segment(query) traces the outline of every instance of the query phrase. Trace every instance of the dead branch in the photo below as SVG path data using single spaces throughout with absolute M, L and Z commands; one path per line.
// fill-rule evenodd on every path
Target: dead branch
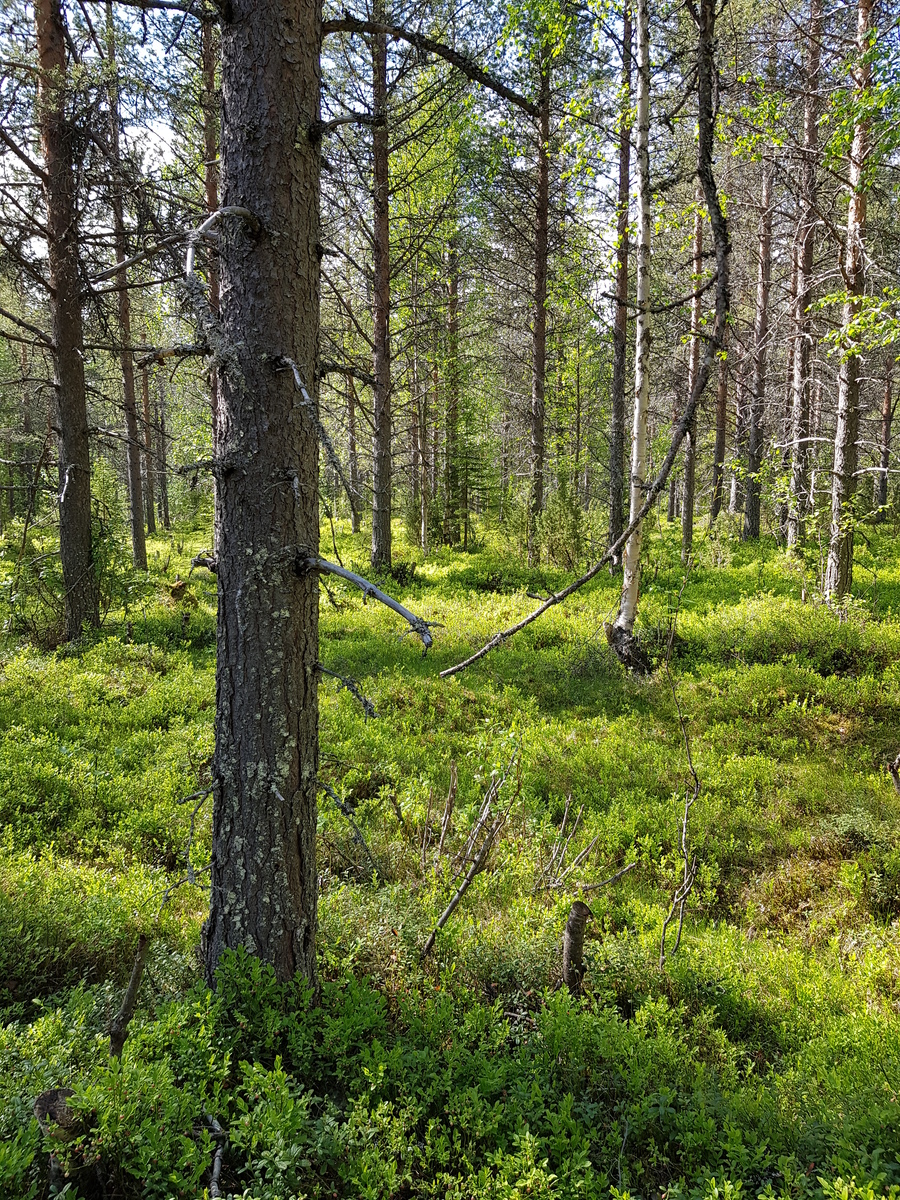
M 353 839 L 362 849 L 367 857 L 375 875 L 379 880 L 383 878 L 383 874 L 380 869 L 359 828 L 354 819 L 352 808 L 338 797 L 334 790 L 325 781 L 319 780 L 319 786 L 332 800 L 338 809 L 348 822 L 351 828 Z
M 452 815 L 458 788 L 458 779 L 457 768 L 455 760 L 451 760 L 450 767 L 450 782 L 441 825 L 441 832 L 435 862 L 435 871 L 437 871 L 442 855 L 446 837 L 451 824 Z
M 435 943 L 438 932 L 443 928 L 478 874 L 485 868 L 490 850 L 505 822 L 519 790 L 518 788 L 504 811 L 498 815 L 488 829 L 480 848 L 474 854 L 468 871 L 434 927 L 423 948 L 422 955 L 423 959 L 429 955 Z M 498 772 L 493 772 L 491 782 L 475 823 L 467 841 L 460 869 L 464 866 L 468 855 L 474 850 L 479 831 L 484 827 L 490 814 L 490 808 L 518 761 L 516 753 L 502 777 L 498 777 Z
M 356 514 L 356 499 L 345 476 L 334 446 L 320 418 L 317 410 L 306 388 L 297 365 L 292 359 L 282 355 L 281 362 L 281 369 L 290 369 L 297 389 L 301 396 L 304 410 L 316 430 L 318 438 L 325 450 L 329 463 L 340 481 L 348 498 L 352 512 Z
M 130 980 L 120 1009 L 110 1025 L 110 1056 L 115 1058 L 120 1057 L 128 1034 L 128 1027 L 135 1010 L 138 992 L 149 947 L 149 938 L 143 932 L 139 937 Z
M 352 583 L 361 589 L 365 598 L 371 597 L 395 611 L 409 624 L 411 631 L 421 638 L 424 649 L 423 653 L 434 644 L 430 631 L 436 623 L 428 622 L 412 613 L 402 605 L 362 576 L 330 562 L 309 554 L 301 554 L 297 560 L 298 573 L 309 570 L 336 575 Z
M 210 1200 L 221 1197 L 221 1192 L 219 1184 L 223 1162 L 225 1148 L 227 1141 L 227 1133 L 216 1119 L 204 1113 L 204 1120 L 212 1136 L 217 1143 L 213 1158 L 210 1177 L 209 1194 Z
M 664 921 L 661 936 L 659 968 L 663 968 L 666 958 L 675 954 L 680 945 L 686 903 L 696 881 L 698 862 L 696 854 L 691 855 L 688 843 L 688 823 L 690 811 L 699 796 L 701 784 L 693 763 L 690 742 L 683 713 L 670 669 L 670 661 L 682 596 L 687 583 L 691 564 L 689 559 L 688 568 L 679 591 L 674 612 L 670 620 L 667 650 L 664 665 L 676 707 L 688 764 L 693 781 L 693 792 L 685 795 L 685 804 L 681 825 L 682 879 L 676 888 L 670 910 Z M 678 922 L 675 944 L 668 956 L 666 952 L 667 930 L 677 914 Z
M 617 881 L 637 866 L 637 862 L 632 862 L 609 877 L 597 883 L 582 886 L 582 891 L 593 891 L 613 883 Z
M 348 691 L 362 705 L 366 719 L 378 717 L 373 702 L 361 692 L 358 681 L 351 677 L 341 675 L 326 668 L 320 663 L 318 665 L 320 673 L 338 681 L 339 687 Z

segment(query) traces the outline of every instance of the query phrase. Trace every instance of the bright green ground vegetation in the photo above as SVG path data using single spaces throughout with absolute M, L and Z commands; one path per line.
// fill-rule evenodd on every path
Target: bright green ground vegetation
M 710 1197 L 804 1196 L 843 1200 L 896 1194 L 900 1179 L 900 803 L 885 766 L 900 749 L 900 563 L 892 537 L 874 530 L 857 564 L 858 595 L 840 615 L 817 604 L 805 572 L 772 546 L 750 549 L 724 538 L 704 543 L 683 592 L 671 665 L 703 791 L 691 815 L 690 841 L 701 863 L 679 953 L 658 969 L 660 927 L 679 873 L 678 823 L 690 774 L 666 671 L 628 679 L 607 650 L 602 623 L 616 609 L 617 581 L 604 577 L 470 671 L 448 682 L 436 673 L 534 605 L 525 591 L 544 592 L 570 577 L 550 567 L 530 572 L 496 552 L 439 552 L 389 584 L 414 611 L 445 625 L 426 660 L 392 614 L 338 585 L 322 606 L 322 662 L 356 680 L 378 709 L 375 721 L 330 678 L 322 682 L 322 776 L 354 810 L 382 876 L 377 878 L 335 805 L 321 798 L 320 1004 L 240 958 L 226 962 L 215 997 L 201 985 L 196 953 L 205 894 L 184 879 L 192 807 L 177 800 L 207 783 L 214 707 L 214 596 L 208 575 L 190 577 L 191 603 L 167 593 L 202 541 L 152 542 L 153 587 L 136 592 L 93 642 L 54 651 L 9 643 L 0 671 L 0 1007 L 0 1195 L 38 1197 L 45 1160 L 30 1103 L 47 1086 L 74 1086 L 85 1134 L 66 1150 L 68 1164 L 99 1162 L 111 1197 L 202 1197 L 214 1151 L 203 1113 L 229 1130 L 223 1192 L 263 1200 L 294 1197 Z M 492 771 L 516 764 L 500 798 L 513 806 L 497 847 L 423 966 L 419 950 L 454 888 L 424 837 L 439 824 L 453 759 L 460 774 L 450 853 L 460 850 Z M 650 541 L 640 629 L 659 662 L 682 578 L 674 532 L 661 529 Z M 639 865 L 614 886 L 592 893 L 585 998 L 559 991 L 561 930 L 579 885 L 599 881 L 633 860 Z M 106 1037 L 141 929 L 154 937 L 140 1005 L 121 1064 L 109 1064 Z M 585 811 L 566 860 L 597 841 L 559 892 L 539 889 L 568 797 Z M 209 810 L 199 811 L 189 859 L 198 873 L 208 859 Z M 337 537 L 346 565 L 365 561 L 364 541 Z M 69 1196 L 96 1194 L 92 1167 Z

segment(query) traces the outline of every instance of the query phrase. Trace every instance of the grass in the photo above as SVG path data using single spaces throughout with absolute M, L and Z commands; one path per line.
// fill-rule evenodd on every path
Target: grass
M 680 869 L 678 822 L 690 776 L 672 692 L 662 669 L 643 680 L 625 676 L 607 648 L 602 624 L 616 609 L 618 581 L 605 575 L 467 672 L 443 682 L 437 674 L 534 607 L 526 592 L 551 590 L 572 576 L 550 565 L 531 571 L 499 551 L 419 553 L 405 546 L 390 591 L 417 613 L 444 626 L 425 660 L 393 615 L 338 582 L 321 608 L 322 663 L 357 680 L 379 715 L 369 721 L 355 698 L 326 677 L 320 687 L 322 776 L 353 808 L 381 873 L 376 881 L 343 816 L 323 797 L 319 821 L 321 1004 L 277 984 L 247 960 L 230 961 L 214 998 L 199 982 L 195 952 L 205 901 L 202 889 L 181 885 L 164 905 L 165 889 L 185 876 L 191 807 L 177 801 L 207 781 L 214 715 L 214 597 L 206 580 L 189 579 L 194 603 L 173 600 L 169 588 L 203 537 L 151 541 L 151 582 L 91 642 L 50 651 L 10 641 L 0 670 L 0 1009 L 0 1178 L 9 1196 L 29 1196 L 43 1161 L 29 1102 L 43 1086 L 74 1086 L 85 1124 L 70 1153 L 75 1192 L 96 1187 L 98 1162 L 110 1195 L 201 1196 L 212 1152 L 202 1113 L 212 1111 L 231 1132 L 224 1179 L 233 1194 L 263 1200 L 301 1196 L 759 1196 L 876 1197 L 900 1185 L 900 835 L 900 801 L 885 767 L 900 748 L 900 555 L 890 530 L 875 530 L 857 573 L 859 592 L 839 614 L 813 602 L 815 562 L 795 564 L 769 543 L 750 549 L 721 534 L 701 537 L 679 607 L 671 667 L 701 785 L 689 832 L 700 866 L 679 953 L 658 969 L 660 928 Z M 460 782 L 449 848 L 459 850 L 493 772 L 515 765 L 503 793 L 510 816 L 490 860 L 422 963 L 420 948 L 454 888 L 433 851 L 453 761 Z M 648 543 L 640 632 L 659 664 L 682 579 L 676 530 L 661 524 Z M 638 867 L 612 887 L 591 892 L 585 999 L 559 993 L 561 928 L 578 890 L 634 861 Z M 140 1008 L 121 1066 L 107 1064 L 102 1041 L 141 929 L 155 938 Z M 560 891 L 541 886 L 568 799 L 583 815 L 566 860 L 594 845 Z M 202 810 L 189 854 L 198 870 L 208 857 L 209 814 Z M 337 530 L 344 564 L 365 567 L 365 540 Z

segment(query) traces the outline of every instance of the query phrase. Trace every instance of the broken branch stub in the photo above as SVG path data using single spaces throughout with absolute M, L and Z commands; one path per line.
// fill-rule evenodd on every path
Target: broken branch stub
M 585 932 L 587 920 L 593 917 L 592 910 L 582 901 L 576 900 L 571 907 L 565 928 L 563 942 L 563 980 L 572 996 L 580 996 L 584 974 L 583 953 Z

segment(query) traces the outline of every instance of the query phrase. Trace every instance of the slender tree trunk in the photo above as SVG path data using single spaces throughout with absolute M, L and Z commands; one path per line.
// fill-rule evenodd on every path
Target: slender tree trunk
M 837 414 L 832 480 L 831 529 L 824 590 L 829 600 L 840 600 L 850 589 L 852 582 L 854 535 L 852 504 L 856 488 L 860 358 L 850 353 L 841 360 L 838 383 Z M 857 0 L 857 42 L 853 73 L 855 97 L 863 113 L 855 126 L 849 166 L 850 191 L 843 268 L 847 294 L 842 317 L 843 329 L 848 329 L 858 312 L 865 285 L 865 263 L 864 240 L 866 226 L 867 186 L 865 170 L 870 150 L 868 107 L 864 104 L 871 89 L 872 75 L 871 58 L 867 55 L 873 0 Z
M 637 32 L 637 93 L 636 106 L 637 136 L 636 149 L 638 192 L 637 197 L 637 230 L 635 383 L 631 465 L 629 522 L 634 520 L 644 502 L 644 486 L 647 467 L 647 420 L 649 405 L 650 330 L 651 199 L 649 155 L 650 96 L 650 29 L 649 0 L 636 0 Z M 615 624 L 624 635 L 633 635 L 639 595 L 642 525 L 638 525 L 626 542 L 623 557 L 623 584 L 619 611 Z
M 34 6 L 39 64 L 39 122 L 46 177 L 44 187 L 47 211 L 48 251 L 52 318 L 54 379 L 59 468 L 60 551 L 64 583 L 66 636 L 70 640 L 78 638 L 85 626 L 99 622 L 99 601 L 92 547 L 91 497 L 91 470 L 84 365 L 82 312 L 78 268 L 78 218 L 75 192 L 76 180 L 74 156 L 75 126 L 66 109 L 67 68 L 64 27 L 60 0 L 37 0 Z
M 700 353 L 700 326 L 702 311 L 702 297 L 700 293 L 703 270 L 703 236 L 702 193 L 698 186 L 694 224 L 694 244 L 693 277 L 695 292 L 691 308 L 691 324 L 692 332 L 688 371 L 688 395 L 693 391 L 699 369 Z M 698 423 L 696 412 L 685 439 L 682 525 L 682 563 L 686 565 L 692 552 L 693 536 Z
M 451 239 L 449 251 L 446 393 L 444 544 L 455 546 L 459 544 L 461 509 L 460 476 L 459 406 L 460 392 L 459 365 L 459 285 L 458 254 L 455 242 Z
M 529 565 L 533 565 L 538 558 L 537 523 L 544 506 L 546 356 L 546 313 L 548 278 L 549 232 L 549 150 L 550 128 L 550 61 L 549 48 L 545 46 L 541 51 L 538 108 L 538 146 L 536 200 L 534 234 L 534 281 L 533 304 L 530 490 L 527 535 Z
M 822 0 L 811 0 L 808 26 L 805 32 L 807 51 L 804 115 L 804 139 L 801 189 L 803 208 L 799 229 L 797 293 L 793 317 L 795 338 L 792 387 L 791 442 L 792 455 L 787 528 L 787 545 L 794 548 L 803 540 L 805 515 L 812 500 L 808 492 L 810 418 L 812 325 L 809 310 L 812 297 L 817 195 L 817 175 L 820 60 L 821 56 Z
M 739 465 L 743 458 L 747 433 L 746 373 L 747 366 L 746 356 L 742 355 L 736 364 L 735 377 L 735 426 L 733 450 L 734 463 Z M 728 512 L 734 516 L 743 510 L 744 490 L 738 465 L 732 471 Z
M 284 981 L 298 973 L 314 983 L 317 885 L 315 857 L 317 767 L 318 590 L 315 573 L 303 565 L 318 552 L 318 442 L 316 428 L 299 399 L 292 370 L 277 368 L 288 357 L 317 405 L 319 189 L 321 144 L 310 132 L 319 120 L 321 10 L 317 0 L 230 0 L 230 19 L 222 26 L 222 204 L 246 206 L 256 219 L 252 226 L 237 217 L 223 217 L 219 225 L 221 312 L 216 334 L 232 363 L 220 373 L 219 412 L 215 436 L 218 611 L 211 908 L 204 935 L 205 968 L 210 981 L 223 950 L 242 946 L 272 966 Z
M 148 369 L 145 365 L 142 371 L 142 393 L 144 428 L 146 498 L 146 515 L 148 533 L 156 533 L 155 500 L 155 470 L 152 429 L 149 378 Z
M 158 515 L 164 529 L 169 530 L 171 525 L 169 507 L 168 485 L 167 446 L 168 439 L 167 430 L 167 404 L 164 372 L 161 369 L 158 373 L 159 384 L 157 393 L 156 412 L 157 443 L 159 472 L 158 479 L 159 490 Z
M 759 234 L 758 280 L 754 330 L 754 350 L 753 373 L 749 411 L 749 438 L 743 540 L 757 540 L 760 535 L 761 513 L 761 486 L 760 473 L 762 464 L 764 441 L 763 425 L 767 366 L 769 301 L 771 277 L 771 248 L 773 211 L 774 165 L 769 160 L 763 163 L 763 180 Z
M 357 399 L 355 386 L 352 376 L 347 374 L 348 436 L 349 483 L 353 500 L 351 504 L 351 533 L 358 534 L 360 530 L 361 484 L 358 455 L 358 446 L 356 426 L 356 415 Z
M 374 425 L 373 513 L 371 563 L 374 571 L 390 569 L 392 558 L 391 529 L 392 505 L 392 435 L 390 337 L 389 134 L 387 122 L 387 40 L 384 34 L 374 34 L 371 40 L 374 115 L 384 121 L 373 128 L 373 255 L 374 301 L 373 305 Z M 375 7 L 375 21 L 384 21 L 383 4 L 379 1 Z
M 204 20 L 201 24 L 202 111 L 204 152 L 204 187 L 207 212 L 211 214 L 218 210 L 219 176 L 219 104 L 216 83 L 216 68 L 219 55 L 217 24 Z M 220 304 L 220 290 L 218 265 L 215 251 L 208 250 L 207 270 L 210 308 L 218 314 Z M 212 366 L 209 372 L 210 400 L 212 419 L 215 425 L 218 407 L 218 379 L 216 367 Z
M 623 14 L 623 55 L 621 84 L 622 94 L 622 111 L 620 119 L 617 209 L 617 259 L 615 288 L 616 304 L 613 327 L 613 359 L 611 387 L 609 545 L 618 540 L 624 528 L 625 423 L 626 415 L 625 401 L 627 353 L 628 245 L 628 228 L 630 185 L 632 38 L 631 10 L 627 2 Z
M 728 363 L 724 357 L 719 362 L 718 373 L 714 457 L 712 477 L 712 497 L 710 513 L 710 524 L 715 523 L 721 510 L 723 496 L 724 466 L 727 426 L 728 376 Z
M 894 357 L 889 355 L 886 365 L 882 405 L 879 447 L 879 470 L 875 477 L 873 501 L 877 510 L 876 520 L 881 523 L 885 518 L 885 511 L 888 501 L 888 476 L 890 457 L 891 432 L 893 416 L 892 393 L 892 379 L 894 364 Z
M 147 570 L 147 562 L 144 526 L 144 504 L 141 471 L 141 440 L 137 412 L 132 343 L 130 296 L 127 285 L 127 271 L 123 268 L 116 273 L 119 330 L 122 346 L 120 357 L 123 385 L 123 405 L 127 438 L 126 451 L 132 553 L 134 566 L 140 570 Z M 109 83 L 110 151 L 112 179 L 112 208 L 117 263 L 129 257 L 125 224 L 120 136 L 119 93 L 117 76 Z M 107 54 L 111 69 L 117 73 L 115 32 L 112 3 L 107 0 L 106 7 Z

